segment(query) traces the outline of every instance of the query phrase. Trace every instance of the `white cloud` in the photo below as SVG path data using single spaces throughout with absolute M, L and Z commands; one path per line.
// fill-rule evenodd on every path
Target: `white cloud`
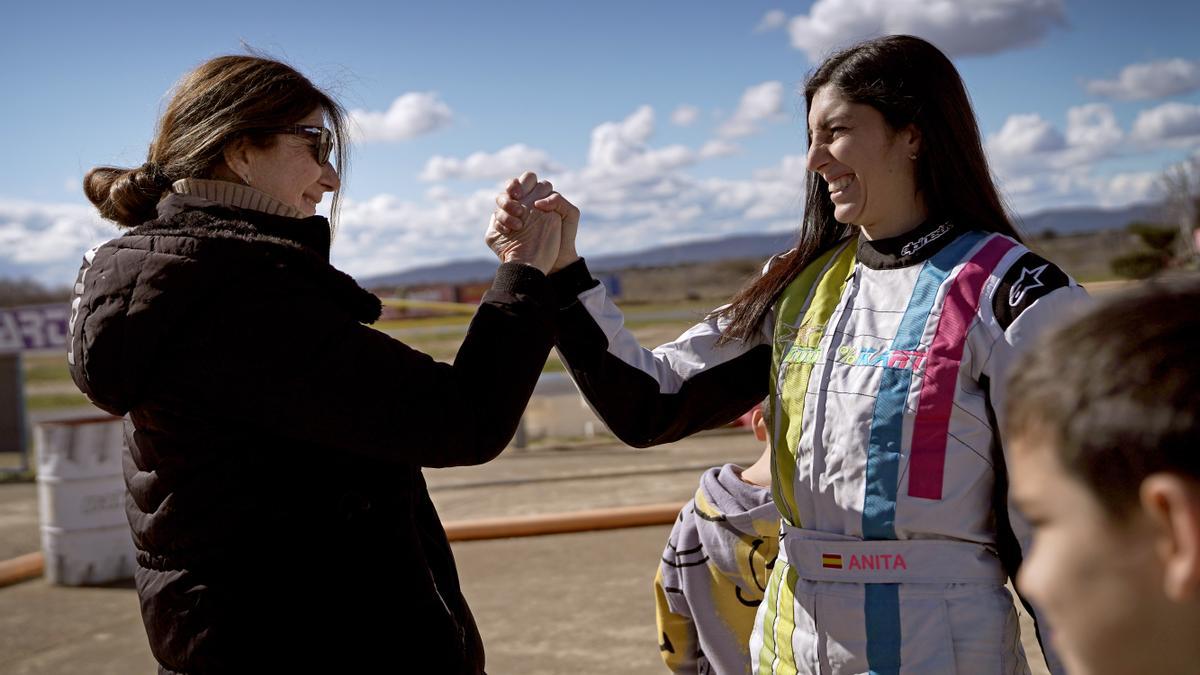
M 783 157 L 777 165 L 757 170 L 754 174 L 756 180 L 771 182 L 775 181 L 800 186 L 804 186 L 808 173 L 806 155 L 789 155 Z
M 550 161 L 542 150 L 520 144 L 459 158 L 432 158 L 421 175 L 433 181 L 418 198 L 403 199 L 390 195 L 346 199 L 333 254 L 335 264 L 360 278 L 457 259 L 489 257 L 482 235 L 504 179 L 527 168 L 547 170 L 556 187 L 583 210 L 584 219 L 579 236 L 580 250 L 592 256 L 739 233 L 795 229 L 801 218 L 807 169 L 803 152 L 785 156 L 742 179 L 691 176 L 691 168 L 705 161 L 740 151 L 736 142 L 716 136 L 695 148 L 683 145 L 654 146 L 655 109 L 642 105 L 623 119 L 595 125 L 583 166 L 543 168 L 534 164 Z M 1107 174 L 1097 161 L 1112 155 L 1154 150 L 1161 146 L 1124 134 L 1107 104 L 1089 104 L 1066 111 L 1064 133 L 1040 115 L 1014 115 L 988 141 L 988 151 L 1005 195 L 1019 214 L 1066 205 L 1120 206 L 1155 198 L 1159 171 Z M 100 220 L 89 206 L 0 201 L 0 275 L 30 275 L 54 286 L 71 283 L 83 250 L 118 233 L 116 229 Z M 1171 108 L 1161 107 L 1142 124 L 1142 135 L 1168 136 Z M 746 119 L 768 119 L 775 106 L 744 106 Z M 494 181 L 487 189 L 452 182 L 454 178 Z
M 783 27 L 787 21 L 787 14 L 783 11 L 778 9 L 774 9 L 766 12 L 755 29 L 756 32 L 766 32 L 775 30 Z
M 0 199 L 0 276 L 31 276 L 44 284 L 55 287 L 70 285 L 73 281 L 85 251 L 94 245 L 120 234 L 116 226 L 100 219 L 93 207 L 77 204 L 53 203 L 39 203 L 20 200 Z
M 1105 104 L 1089 104 L 1068 109 L 1065 136 L 1037 114 L 1012 115 L 1008 118 L 1000 131 L 988 137 L 986 145 L 990 163 L 995 171 L 1001 188 L 1014 202 L 1019 211 L 1041 208 L 1054 203 L 1086 204 L 1091 203 L 1108 205 L 1113 199 L 1120 201 L 1120 193 L 1106 193 L 1094 175 L 1098 162 L 1109 158 L 1136 153 L 1138 149 L 1129 143 L 1110 107 Z
M 1132 136 L 1139 140 L 1151 143 L 1165 143 L 1194 140 L 1200 135 L 1200 105 L 1195 105 L 1176 102 L 1168 102 L 1154 108 L 1140 112 L 1133 125 Z
M 689 126 L 695 122 L 698 118 L 700 113 L 699 109 L 694 106 L 684 104 L 677 107 L 671 116 L 671 122 L 678 126 Z
M 1052 208 L 1083 207 L 1118 208 L 1162 198 L 1160 171 L 1126 172 L 1109 175 L 1097 175 L 1092 167 L 1081 166 L 1066 170 L 1034 175 L 1021 175 L 1012 179 L 1000 178 L 999 186 L 1009 203 L 1017 213 L 1030 214 Z
M 802 187 L 778 180 L 698 180 L 686 171 L 699 162 L 739 151 L 736 143 L 713 138 L 698 149 L 676 144 L 659 147 L 650 144 L 655 128 L 654 109 L 644 105 L 624 119 L 595 126 L 586 165 L 570 169 L 555 166 L 551 177 L 556 187 L 585 211 L 585 224 L 580 234 L 580 247 L 592 256 L 730 233 L 795 227 L 802 204 Z M 355 276 L 367 276 L 457 259 L 489 257 L 482 236 L 503 180 L 545 157 L 539 150 L 518 144 L 492 153 L 477 153 L 463 158 L 441 158 L 426 165 L 426 178 L 444 180 L 459 177 L 487 179 L 503 172 L 490 188 L 464 191 L 445 183 L 430 184 L 421 197 L 405 199 L 385 194 L 363 199 L 346 196 L 333 252 L 333 262 Z M 101 221 L 90 206 L 43 204 L 0 200 L 0 275 L 32 276 L 57 286 L 72 283 L 83 250 L 118 233 L 117 229 Z
M 1111 158 L 1133 156 L 1157 150 L 1162 144 L 1136 138 L 1138 132 L 1126 133 L 1121 129 L 1111 108 L 1105 104 L 1089 104 L 1068 109 L 1065 136 L 1036 114 L 1010 116 L 1000 131 L 990 136 L 986 143 L 990 164 L 996 173 L 998 185 L 1017 213 L 1030 213 L 1054 207 L 1079 206 L 1119 207 L 1160 198 L 1159 186 L 1162 170 L 1108 173 L 1102 162 Z
M 988 139 L 988 149 L 994 154 L 1003 157 L 1017 157 L 1026 155 L 1051 152 L 1063 149 L 1065 145 L 1065 139 L 1051 124 L 1036 113 L 1018 114 L 1009 116 L 999 132 Z
M 355 109 L 350 112 L 352 130 L 356 140 L 364 142 L 379 141 L 402 141 L 433 132 L 448 125 L 454 116 L 449 106 L 439 98 L 436 92 L 408 92 L 395 99 L 386 111 L 380 112 Z
M 1129 151 L 1125 143 L 1125 135 L 1121 129 L 1111 108 L 1105 104 L 1089 104 L 1068 109 L 1065 136 L 1039 114 L 1020 114 L 1009 116 L 1000 131 L 988 137 L 986 146 L 992 161 L 1002 173 L 1058 170 L 1090 163 Z
M 609 167 L 616 168 L 628 163 L 631 158 L 643 153 L 645 144 L 654 131 L 654 112 L 652 107 L 643 104 L 622 122 L 608 122 L 595 127 L 592 132 L 589 153 L 589 165 L 596 167 Z
M 816 0 L 808 15 L 794 16 L 789 26 L 792 46 L 807 53 L 810 62 L 819 62 L 835 50 L 866 38 L 895 33 L 912 34 L 929 40 L 951 56 L 991 54 L 1035 43 L 1056 26 L 1065 24 L 1063 0 Z
M 721 157 L 732 155 L 737 153 L 741 150 L 737 145 L 728 141 L 720 139 L 714 139 L 706 143 L 700 149 L 698 154 L 701 159 L 705 159 Z
M 1097 203 L 1102 207 L 1111 208 L 1162 198 L 1162 172 L 1158 171 L 1137 172 L 1122 173 L 1099 179 L 1095 191 Z
M 561 170 L 559 166 L 553 162 L 545 151 L 522 144 L 513 144 L 494 153 L 476 152 L 462 159 L 437 155 L 430 158 L 419 177 L 423 181 L 431 182 L 452 179 L 496 179 L 513 177 L 527 170 L 542 173 Z
M 700 160 L 732 153 L 737 149 L 729 144 L 707 144 L 699 153 L 684 145 L 673 145 L 654 149 L 647 144 L 654 131 L 654 110 L 644 104 L 620 122 L 606 122 L 595 127 L 592 132 L 587 165 L 581 173 L 590 180 L 608 177 L 625 182 L 643 181 L 665 172 L 670 172 L 693 164 Z
M 778 81 L 769 81 L 746 88 L 735 112 L 718 130 L 718 135 L 725 138 L 736 138 L 752 135 L 758 131 L 758 124 L 764 121 L 781 118 L 784 96 L 784 85 Z
M 791 173 L 749 180 L 696 179 L 684 171 L 702 160 L 737 152 L 737 145 L 725 140 L 713 139 L 697 150 L 681 145 L 654 147 L 649 144 L 655 130 L 653 109 L 644 105 L 622 120 L 603 123 L 593 128 L 587 165 L 551 176 L 555 187 L 585 212 L 579 236 L 579 247 L 593 256 L 739 232 L 791 229 L 800 221 L 804 183 L 794 181 Z M 493 189 L 460 194 L 439 185 L 428 190 L 425 201 L 407 201 L 384 195 L 361 201 L 347 200 L 334 253 L 335 262 L 354 275 L 365 276 L 454 259 L 488 257 L 482 238 L 496 193 L 502 188 L 498 181 Z
M 1066 135 L 1066 144 L 1076 147 L 1100 148 L 1111 147 L 1122 141 L 1123 134 L 1110 107 L 1103 104 L 1089 104 L 1069 109 L 1067 115 L 1068 121 Z
M 1164 60 L 1134 64 L 1125 67 L 1114 80 L 1093 80 L 1086 83 L 1086 88 L 1089 93 L 1121 100 L 1135 100 L 1160 98 L 1187 93 L 1200 89 L 1200 62 L 1187 60 L 1182 58 Z

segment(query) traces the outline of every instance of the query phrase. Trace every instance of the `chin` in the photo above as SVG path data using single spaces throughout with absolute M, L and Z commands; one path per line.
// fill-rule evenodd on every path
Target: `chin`
M 856 210 L 849 206 L 835 206 L 833 214 L 835 220 L 841 224 L 850 225 L 856 225 L 855 221 L 858 214 Z

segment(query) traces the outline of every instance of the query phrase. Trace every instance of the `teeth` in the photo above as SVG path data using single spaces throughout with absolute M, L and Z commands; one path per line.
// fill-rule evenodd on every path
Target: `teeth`
M 829 192 L 837 192 L 842 190 L 849 186 L 854 180 L 854 175 L 848 175 L 837 179 L 834 181 L 829 183 Z

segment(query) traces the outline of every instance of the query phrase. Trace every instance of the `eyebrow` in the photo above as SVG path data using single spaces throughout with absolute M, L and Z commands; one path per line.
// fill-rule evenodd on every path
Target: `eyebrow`
M 844 125 L 848 124 L 853 120 L 849 113 L 840 112 L 820 120 L 814 128 L 820 131 L 827 131 L 836 125 Z

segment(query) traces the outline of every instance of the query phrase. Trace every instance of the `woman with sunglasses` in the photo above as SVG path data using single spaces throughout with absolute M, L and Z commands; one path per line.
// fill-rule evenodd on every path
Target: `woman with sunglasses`
M 204 63 L 180 82 L 161 118 L 145 164 L 132 169 L 97 167 L 84 178 L 84 190 L 103 216 L 129 231 L 87 253 L 75 287 L 68 361 L 75 383 L 102 409 L 127 418 L 127 509 L 137 555 L 136 585 L 152 652 L 164 672 L 400 672 L 481 673 L 485 664 L 480 638 L 459 586 L 451 550 L 424 483 L 420 467 L 484 463 L 500 453 L 512 436 L 551 345 L 546 276 L 559 251 L 559 217 L 553 215 L 525 240 L 508 240 L 505 257 L 452 365 L 442 364 L 367 326 L 380 315 L 380 301 L 328 263 L 332 226 L 315 208 L 331 192 L 335 218 L 347 154 L 344 110 L 285 63 L 248 56 L 225 56 Z

